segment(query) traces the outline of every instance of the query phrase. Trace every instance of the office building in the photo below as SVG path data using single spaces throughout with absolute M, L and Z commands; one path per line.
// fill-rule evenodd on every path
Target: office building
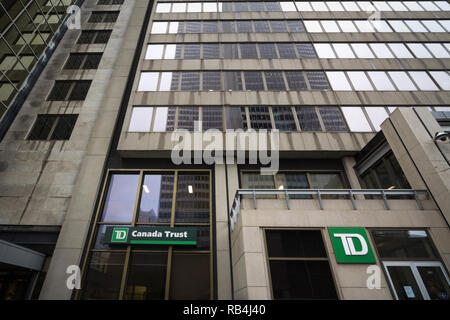
M 450 122 L 450 4 L 446 1 L 302 1 L 298 2 L 238 1 L 206 1 L 85 0 L 81 6 L 81 30 L 68 29 L 0 145 L 0 239 L 9 252 L 0 264 L 5 290 L 1 298 L 83 299 L 448 299 L 450 255 L 450 184 L 448 127 Z M 272 163 L 260 161 L 265 153 L 257 152 L 257 162 L 251 159 L 267 140 Z M 66 280 L 80 267 L 81 289 L 71 287 Z M 179 160 L 180 135 L 193 153 Z M 212 146 L 216 157 L 223 151 L 224 161 L 210 162 L 205 155 Z M 276 161 L 278 170 L 268 175 L 260 171 Z M 242 153 L 229 146 L 237 146 L 246 151 Z M 46 252 L 38 246 L 45 242 Z

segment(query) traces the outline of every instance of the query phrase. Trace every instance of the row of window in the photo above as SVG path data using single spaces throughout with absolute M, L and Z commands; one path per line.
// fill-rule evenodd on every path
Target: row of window
M 296 11 L 302 12 L 313 11 L 319 12 L 328 11 L 364 11 L 366 12 L 379 11 L 450 11 L 450 4 L 446 1 L 318 1 L 310 2 L 306 1 L 290 2 L 256 2 L 193 2 L 187 3 L 183 2 L 163 3 L 158 3 L 156 10 L 157 13 L 182 13 L 186 12 L 191 13 L 208 12 L 247 12 L 280 11 L 289 12 Z
M 47 101 L 73 101 L 84 100 L 86 96 L 92 81 L 90 80 L 64 80 L 60 81 L 56 81 L 48 97 L 47 96 Z
M 216 59 L 220 58 L 229 59 L 256 59 L 260 58 L 264 59 L 289 58 L 318 58 L 311 43 L 220 43 L 205 43 L 203 44 L 149 44 L 147 48 L 145 59 Z
M 262 72 L 258 71 L 232 71 L 226 72 L 214 71 L 206 72 L 193 71 L 191 72 L 142 72 L 139 83 L 138 91 L 218 91 L 222 90 L 227 91 L 260 91 L 269 90 L 274 91 L 297 90 L 328 90 L 329 86 L 324 72 L 318 71 L 303 72 L 301 71 L 266 71 Z
M 176 129 L 185 129 L 191 131 L 199 131 L 211 129 L 216 129 L 221 131 L 225 129 L 265 129 L 269 130 L 275 128 L 283 132 L 308 131 L 334 131 L 371 132 L 380 130 L 380 125 L 396 107 L 340 107 L 332 106 L 316 107 L 312 106 L 280 107 L 257 106 L 247 107 L 224 107 L 218 106 L 196 107 L 183 106 L 177 107 L 163 107 L 135 106 L 132 110 L 130 122 L 128 128 L 128 132 L 161 132 L 172 131 Z M 449 107 L 436 107 L 430 111 L 450 111 Z
M 77 44 L 103 44 L 108 42 L 110 36 L 112 31 L 110 30 L 82 30 L 82 31 L 78 39 Z
M 314 47 L 319 58 L 364 58 L 368 59 L 379 58 L 417 58 L 421 59 L 426 58 L 450 58 L 450 44 L 448 43 L 443 44 L 439 43 L 367 43 L 369 44 L 361 43 L 333 43 L 329 44 L 325 43 L 316 43 Z
M 431 58 L 450 58 L 450 43 L 444 43 L 355 43 L 318 43 L 313 45 L 309 43 L 213 43 L 196 44 L 186 43 L 184 44 L 149 44 L 147 48 L 145 59 L 217 59 L 221 58 L 228 59 L 271 59 L 320 58 Z
M 90 16 L 88 22 L 91 23 L 111 23 L 116 22 L 117 18 L 119 14 L 119 11 L 93 11 Z
M 447 71 L 387 71 L 325 71 L 309 71 L 305 72 L 299 71 L 223 71 L 190 71 L 188 72 L 142 72 L 137 91 L 251 91 L 290 91 L 313 90 L 330 90 L 328 80 L 331 85 L 331 90 L 340 91 L 429 91 L 450 90 L 450 77 Z
M 391 71 L 387 72 L 381 71 L 369 71 L 365 72 L 359 71 L 350 71 L 346 72 L 338 71 L 331 71 L 326 73 L 332 89 L 336 91 L 395 91 L 429 91 L 450 90 L 450 77 L 447 71 L 431 71 L 428 73 L 424 71 Z
M 217 21 L 211 20 L 205 21 L 157 21 L 152 24 L 151 34 L 175 34 L 216 33 L 275 33 L 298 32 L 311 32 L 315 33 L 326 32 L 330 33 L 345 32 L 441 32 L 450 32 L 450 20 L 376 20 L 372 21 L 364 20 L 304 20 L 304 24 L 299 20 L 221 20 Z
M 101 59 L 102 55 L 102 53 L 70 53 L 69 57 L 64 66 L 64 69 L 97 69 Z

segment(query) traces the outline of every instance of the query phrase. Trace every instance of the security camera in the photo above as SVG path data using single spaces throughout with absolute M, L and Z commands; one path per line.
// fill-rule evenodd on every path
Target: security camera
M 446 139 L 450 139 L 450 132 L 448 131 L 444 131 L 440 132 L 437 132 L 434 137 L 434 141 L 438 141 L 437 140 L 444 142 L 448 140 Z

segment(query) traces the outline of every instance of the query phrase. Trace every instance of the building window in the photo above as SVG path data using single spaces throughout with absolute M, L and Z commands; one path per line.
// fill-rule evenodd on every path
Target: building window
M 91 84 L 91 80 L 80 80 L 76 81 L 56 81 L 46 101 L 62 101 L 69 100 L 67 101 L 80 100 L 84 100 Z
M 98 0 L 97 5 L 122 5 L 124 2 L 124 0 Z
M 111 30 L 82 30 L 81 34 L 77 42 L 79 44 L 102 44 L 107 43 L 111 34 Z
M 73 129 L 75 125 L 78 115 L 38 115 L 36 120 L 27 139 L 30 140 L 69 140 Z
M 320 230 L 287 230 L 277 229 L 275 230 L 265 230 L 265 236 L 267 248 L 267 258 L 271 281 L 271 286 L 273 299 L 338 299 L 329 262 L 323 241 L 322 235 Z
M 272 107 L 272 110 L 275 124 L 276 128 L 280 131 L 297 131 L 297 130 L 294 118 L 292 111 L 290 107 Z
M 71 53 L 64 67 L 64 69 L 97 69 L 101 59 L 102 55 L 102 53 Z
M 437 252 L 428 234 L 425 230 L 372 230 L 371 233 L 381 261 L 387 274 L 389 284 L 396 299 L 401 300 L 450 300 L 450 281 L 447 273 L 441 262 Z
M 104 22 L 107 23 L 116 22 L 117 18 L 119 14 L 119 11 L 93 11 L 88 21 L 90 23 L 100 23 Z
M 105 191 L 100 202 L 101 219 L 94 226 L 93 230 L 95 238 L 87 256 L 87 268 L 83 275 L 83 286 L 77 297 L 83 299 L 132 299 L 136 300 L 187 299 L 212 299 L 214 293 L 212 278 L 213 255 L 211 253 L 211 226 L 210 171 L 190 170 L 139 170 L 133 171 L 111 172 L 105 186 Z M 175 226 L 179 227 L 186 226 L 197 229 L 197 244 L 187 246 L 140 244 L 103 244 L 106 228 L 111 226 L 122 227 Z

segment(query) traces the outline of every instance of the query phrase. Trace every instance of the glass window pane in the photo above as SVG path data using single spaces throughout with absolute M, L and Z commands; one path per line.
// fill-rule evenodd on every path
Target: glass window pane
M 167 107 L 157 107 L 156 109 L 154 122 L 153 129 L 154 132 L 160 132 L 171 131 L 173 130 L 174 112 L 175 108 L 171 107 L 171 113 L 169 116 L 169 108 Z
M 172 4 L 172 11 L 170 12 L 176 13 L 185 12 L 186 10 L 186 3 L 176 3 L 176 2 Z
M 130 132 L 149 132 L 150 130 L 151 121 L 152 119 L 153 107 L 134 107 L 132 111 L 132 114 L 129 127 L 128 130 Z
M 238 20 L 237 22 L 236 20 L 237 26 L 237 32 L 240 33 L 249 33 L 253 32 L 252 23 L 251 21 Z
M 434 5 L 432 1 L 418 1 L 418 2 L 425 10 L 426 11 L 440 11 L 440 9 L 435 5 Z
M 286 89 L 283 76 L 283 74 L 280 70 L 279 72 L 265 71 L 264 74 L 266 80 L 267 90 L 281 91 L 285 91 Z
M 447 51 L 441 44 L 437 43 L 426 43 L 425 45 L 431 52 L 436 58 L 450 58 L 450 54 Z
M 413 58 L 413 57 L 409 51 L 403 44 L 397 43 L 390 43 L 388 45 L 394 53 L 395 54 L 397 58 Z
M 288 32 L 286 24 L 284 20 L 269 20 L 269 22 L 271 29 L 273 33 L 281 33 Z
M 319 58 L 336 58 L 336 57 L 330 44 L 314 44 L 314 47 L 317 53 Z
M 399 20 L 388 20 L 388 22 L 393 29 L 397 32 L 411 32 L 410 30 L 403 21 Z
M 281 258 L 285 257 L 292 258 L 326 258 L 327 256 L 320 230 L 266 230 L 267 253 L 270 258 Z M 298 185 L 302 188 L 308 188 L 308 183 L 305 174 L 299 173 L 282 173 L 277 175 L 282 175 L 283 177 L 290 176 L 298 178 L 299 179 L 293 180 L 289 179 L 289 181 L 294 182 L 295 185 Z M 301 189 L 297 187 L 296 189 Z
M 357 1 L 357 3 L 361 8 L 364 11 L 369 12 L 376 11 L 375 7 L 368 1 Z
M 450 77 L 447 71 L 430 71 L 430 74 L 443 90 L 450 90 Z
M 246 129 L 247 127 L 247 119 L 245 111 L 245 108 L 241 107 L 242 108 L 236 107 L 227 107 L 225 108 L 226 116 L 226 125 L 227 129 Z
M 338 57 L 341 58 L 355 58 L 355 56 L 352 51 L 349 45 L 347 44 L 341 44 L 335 43 L 334 42 L 333 47 L 336 52 Z
M 290 172 L 282 173 L 278 172 L 276 176 L 277 185 L 277 189 L 281 190 L 286 189 L 309 189 L 309 183 L 307 179 L 306 173 Z M 312 195 L 299 195 L 289 194 L 289 199 L 312 199 Z
M 241 72 L 222 72 L 223 78 L 223 89 L 227 91 L 239 91 L 243 90 Z
M 400 71 L 398 72 L 388 72 L 389 75 L 392 79 L 397 87 L 400 91 L 413 91 L 417 90 L 417 89 L 412 82 L 405 72 Z
M 164 57 L 164 59 L 174 59 L 176 58 L 176 54 L 177 50 L 181 54 L 182 45 L 171 44 L 167 44 L 166 47 Z
M 450 11 L 450 4 L 446 1 L 434 1 L 434 3 L 444 11 Z
M 296 111 L 301 130 L 304 131 L 322 131 L 322 130 L 318 116 L 316 112 L 315 107 L 305 107 L 301 106 L 303 107 L 296 107 Z
M 422 24 L 431 32 L 446 32 L 436 21 L 426 20 L 421 20 Z
M 200 44 L 185 44 L 184 47 L 184 59 L 200 59 Z
M 187 21 L 186 23 L 185 21 L 186 27 L 186 33 L 190 34 L 195 33 L 201 33 L 201 22 L 199 21 Z
M 200 173 L 196 174 L 184 173 L 179 173 L 178 176 L 176 197 L 175 220 L 176 223 L 210 223 L 210 193 L 209 174 L 204 174 Z
M 403 1 L 403 5 L 404 4 L 412 11 L 424 11 L 424 9 L 415 1 Z
M 351 81 L 356 91 L 373 91 L 373 88 L 365 73 L 363 72 L 347 72 L 347 74 Z
M 261 72 L 248 71 L 244 71 L 244 75 L 246 90 L 264 90 L 264 86 Z
M 195 126 L 195 122 L 199 122 L 199 111 L 198 107 L 178 107 L 178 119 L 177 128 L 180 129 L 184 129 L 190 131 L 198 131 L 196 127 Z
M 417 268 L 423 281 L 431 300 L 448 300 L 450 295 L 450 287 L 447 279 L 444 274 L 442 269 L 438 266 L 418 266 Z
M 305 43 L 295 43 L 295 47 L 296 46 L 299 58 L 315 58 L 317 57 L 312 45 L 313 44 Z
M 273 299 L 337 299 L 336 292 L 328 261 L 297 261 L 275 260 L 270 260 L 270 267 L 273 295 Z
M 235 33 L 236 31 L 235 22 L 233 21 L 220 21 L 221 25 L 221 32 L 224 33 Z
M 295 6 L 294 3 L 295 2 L 280 2 L 280 4 L 282 11 L 288 12 L 289 11 L 297 11 Z
M 321 72 L 306 72 L 306 74 L 311 90 L 328 90 L 329 88 L 328 83 L 326 79 L 325 73 L 320 71 Z
M 168 22 L 153 22 L 151 33 L 152 34 L 165 34 L 167 29 Z
M 219 48 L 219 44 L 203 44 L 203 58 L 206 59 L 217 59 L 220 57 Z
M 375 58 L 369 47 L 365 44 L 352 43 L 351 45 L 358 58 Z
M 421 21 L 415 20 L 404 20 L 404 21 L 413 32 L 428 32 L 428 30 L 419 22 Z
M 342 1 L 342 4 L 346 10 L 347 11 L 351 12 L 356 11 L 361 11 L 361 10 L 356 3 L 357 2 L 351 1 Z
M 395 88 L 388 77 L 384 71 L 377 71 L 373 72 L 368 72 L 368 74 L 370 78 L 375 86 L 376 90 L 381 91 L 393 91 L 397 90 Z
M 313 11 L 313 10 L 309 2 L 302 2 L 296 1 L 295 3 L 298 10 L 298 11 L 303 12 Z
M 352 91 L 352 89 L 349 83 L 348 82 L 344 72 L 326 72 L 326 74 L 333 90 L 340 91 Z
M 304 23 L 305 27 L 308 32 L 322 32 L 322 30 L 319 21 L 307 20 L 305 20 Z
M 341 20 L 343 21 L 338 21 L 338 23 L 343 32 L 358 32 L 358 31 L 352 21 L 347 20 Z M 345 2 L 344 3 L 345 5 Z
M 393 54 L 392 54 L 387 46 L 383 43 L 370 43 L 369 45 L 372 50 L 375 54 L 377 58 L 394 58 Z
M 254 22 L 253 20 L 254 28 L 255 28 L 255 32 L 264 33 L 268 33 L 270 32 L 270 28 L 268 22 L 268 21 L 259 20 L 255 20 Z
M 275 123 L 276 128 L 280 131 L 297 131 L 293 115 L 290 107 L 272 107 L 272 111 Z
M 391 7 L 384 1 L 374 1 L 373 4 L 378 11 L 392 11 Z
M 324 11 L 329 11 L 327 6 L 326 6 L 325 2 L 321 1 L 313 1 L 315 2 L 311 2 L 311 6 L 313 7 L 314 11 L 319 11 L 317 12 Z
M 349 127 L 350 131 L 357 132 L 369 132 L 373 131 L 370 126 L 361 108 L 359 107 L 341 107 L 342 111 Z
M 167 267 L 167 252 L 162 253 L 150 253 L 132 252 L 130 258 L 130 262 L 125 293 L 125 300 L 163 300 L 165 295 L 165 286 Z
M 285 71 L 285 73 L 289 88 L 290 91 L 294 91 L 305 90 L 307 89 L 307 85 L 302 72 L 300 71 Z
M 216 129 L 222 131 L 223 129 L 223 108 L 221 107 L 213 107 L 209 106 L 207 107 L 202 107 L 202 127 L 203 131 L 210 129 Z
M 203 12 L 217 12 L 217 4 L 215 3 L 208 2 L 204 2 L 203 5 Z
M 261 176 L 259 172 L 246 172 L 242 174 L 242 188 L 245 189 L 273 189 L 275 188 L 273 176 L 269 175 L 262 175 Z
M 338 12 L 341 11 L 345 11 L 345 10 L 341 3 L 337 1 L 327 1 L 327 4 L 330 9 L 330 11 L 334 11 Z
M 388 1 L 388 3 L 394 10 L 395 11 L 408 11 L 408 9 L 403 5 L 401 1 Z
M 213 71 L 215 72 L 203 72 L 203 81 L 202 79 L 203 85 L 202 90 L 205 91 L 217 91 L 221 90 L 221 73 L 217 71 Z
M 174 252 L 172 258 L 171 275 L 171 281 L 169 299 L 178 300 L 207 300 L 211 299 L 210 294 L 210 254 L 187 254 Z
M 409 74 L 420 90 L 429 91 L 438 91 L 439 89 L 434 83 L 427 73 L 423 71 L 417 71 L 413 72 L 408 72 Z
M 258 57 L 256 46 L 256 44 L 254 43 L 240 43 L 240 47 L 241 57 L 243 59 L 257 59 Z
M 172 202 L 174 175 L 170 173 L 166 174 L 146 174 L 144 177 L 144 181 L 142 187 L 141 197 L 139 207 L 138 223 L 167 223 L 171 221 Z
M 148 45 L 146 54 L 145 59 L 161 59 L 162 57 L 164 46 L 165 45 Z
M 170 22 L 169 27 L 168 33 L 170 34 L 183 33 L 184 33 L 184 23 L 182 22 L 178 22 L 174 21 L 176 22 Z
M 433 57 L 430 53 L 424 46 L 423 44 L 419 43 L 407 43 L 407 45 L 409 48 L 417 58 L 433 58 Z
M 272 125 L 270 116 L 269 109 L 268 107 L 249 107 L 249 114 L 251 126 L 252 129 L 265 129 L 269 130 L 272 129 Z
M 397 295 L 398 299 L 403 300 L 423 300 L 423 297 L 412 271 L 411 267 L 407 266 L 387 266 L 387 269 Z
M 376 131 L 380 131 L 381 130 L 380 126 L 383 121 L 388 117 L 388 115 L 384 107 L 365 107 L 365 109 Z
M 278 57 L 277 54 L 276 48 L 274 43 L 259 43 L 258 45 L 261 59 L 275 59 Z
M 135 204 L 139 180 L 139 174 L 111 174 L 110 180 L 107 194 L 103 210 L 102 219 L 101 221 L 112 222 L 131 222 L 133 215 Z
M 158 3 L 156 8 L 156 12 L 159 13 L 169 13 L 170 11 L 171 3 Z
M 343 187 L 341 179 L 339 173 L 311 173 L 310 176 L 311 184 L 311 188 L 316 189 L 342 189 Z
M 319 112 L 326 131 L 337 131 L 335 132 L 347 131 L 347 126 L 346 126 L 338 107 L 319 107 Z
M 173 78 L 173 73 L 171 72 L 163 72 L 161 73 L 159 91 L 171 91 L 172 89 L 172 83 L 174 79 Z
M 430 239 L 425 231 L 421 230 L 373 230 L 372 233 L 375 244 L 377 247 L 380 258 L 396 258 L 419 259 L 438 259 L 438 256 L 434 249 Z
M 355 20 L 354 22 L 357 27 L 358 28 L 360 32 L 375 32 L 375 30 L 371 23 L 369 21 L 363 20 Z
M 94 252 L 91 256 L 82 293 L 82 299 L 94 299 L 117 300 L 119 297 L 120 286 L 121 282 L 125 259 L 125 253 L 99 252 Z
M 157 89 L 159 74 L 158 72 L 142 72 L 141 75 L 138 87 L 138 91 L 156 91 Z
M 284 59 L 285 58 L 297 58 L 297 57 L 294 45 L 293 43 L 277 43 L 278 50 L 280 57 L 280 58 Z
M 374 21 L 370 21 L 371 25 L 375 28 L 376 31 L 381 32 L 393 32 L 392 30 L 387 23 L 383 20 L 372 20 Z
M 335 32 L 341 32 L 336 22 L 337 21 L 331 20 L 321 20 L 321 24 L 325 32 L 330 32 L 328 33 Z
M 184 91 L 199 91 L 200 89 L 200 72 L 184 72 L 182 73 L 181 86 L 181 90 Z
M 238 44 L 229 44 L 223 43 L 222 45 L 221 43 L 222 51 L 221 49 L 222 54 L 222 58 L 227 59 L 238 59 L 239 57 Z
M 198 2 L 200 3 L 188 3 L 187 6 L 187 12 L 193 12 L 197 13 L 201 12 L 201 7 L 202 3 Z

